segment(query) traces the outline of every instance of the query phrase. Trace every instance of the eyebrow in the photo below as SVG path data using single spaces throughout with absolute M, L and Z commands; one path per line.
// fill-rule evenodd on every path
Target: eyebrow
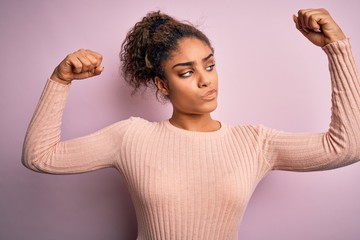
M 178 66 L 190 66 L 194 65 L 195 62 L 193 61 L 188 61 L 190 62 L 186 62 L 175 64 L 172 68 L 172 69 Z M 209 59 L 215 55 L 212 53 L 211 52 L 208 56 L 202 59 L 203 62 L 207 61 Z

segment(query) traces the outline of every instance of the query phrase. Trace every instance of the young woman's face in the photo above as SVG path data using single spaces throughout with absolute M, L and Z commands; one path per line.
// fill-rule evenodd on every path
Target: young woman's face
M 218 79 L 213 52 L 209 46 L 196 38 L 185 38 L 180 40 L 178 48 L 164 64 L 165 76 L 167 83 L 162 92 L 168 96 L 174 108 L 174 111 L 187 114 L 202 114 L 209 113 L 216 109 L 217 105 Z

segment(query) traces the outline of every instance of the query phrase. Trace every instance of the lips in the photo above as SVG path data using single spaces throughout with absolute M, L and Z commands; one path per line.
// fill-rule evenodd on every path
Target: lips
M 213 89 L 211 90 L 210 90 L 204 94 L 201 98 L 205 100 L 210 100 L 214 99 L 217 95 L 217 90 Z

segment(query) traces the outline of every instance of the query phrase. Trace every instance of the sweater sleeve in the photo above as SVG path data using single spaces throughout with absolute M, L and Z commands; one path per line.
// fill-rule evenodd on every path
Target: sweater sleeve
M 107 167 L 114 167 L 119 156 L 119 152 L 122 140 L 127 128 L 131 124 L 131 119 L 121 121 L 96 132 L 86 136 L 65 141 L 61 141 L 61 121 L 66 100 L 70 86 L 58 83 L 49 79 L 46 84 L 26 134 L 23 147 L 22 162 L 26 167 L 34 171 L 55 174 L 69 174 L 86 172 Z
M 332 97 L 331 120 L 329 128 L 326 133 L 311 134 L 292 134 L 264 128 L 260 130 L 263 137 L 263 145 L 262 143 L 264 157 L 271 165 L 272 169 L 296 171 L 311 171 L 332 169 L 348 165 L 356 162 L 360 160 L 360 92 L 359 77 L 354 59 L 352 53 L 349 38 L 323 46 L 323 49 L 328 56 L 332 90 Z

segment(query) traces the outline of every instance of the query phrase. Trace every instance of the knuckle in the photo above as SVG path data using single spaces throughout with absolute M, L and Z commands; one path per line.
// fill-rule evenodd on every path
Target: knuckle
M 298 11 L 298 15 L 303 16 L 306 12 L 306 10 L 305 9 L 301 9 Z
M 310 18 L 312 16 L 311 12 L 308 11 L 308 12 L 303 13 L 303 16 L 306 18 Z
M 85 67 L 87 69 L 91 67 L 91 63 L 89 62 L 83 62 L 83 67 Z
M 98 61 L 97 58 L 92 55 L 89 55 L 87 56 L 88 60 L 92 63 L 90 64 L 96 65 Z
M 324 8 L 320 8 L 319 10 L 324 13 L 328 14 L 329 12 Z
M 79 56 L 84 56 L 86 53 L 86 49 L 82 48 L 80 49 L 75 53 Z
M 80 71 L 82 70 L 82 65 L 79 63 L 75 63 L 74 66 L 75 70 L 79 72 Z
M 65 59 L 72 59 L 74 55 L 74 53 L 69 53 L 71 54 L 66 55 Z
M 93 56 L 97 61 L 102 61 L 103 57 L 100 53 L 95 52 L 94 51 Z

